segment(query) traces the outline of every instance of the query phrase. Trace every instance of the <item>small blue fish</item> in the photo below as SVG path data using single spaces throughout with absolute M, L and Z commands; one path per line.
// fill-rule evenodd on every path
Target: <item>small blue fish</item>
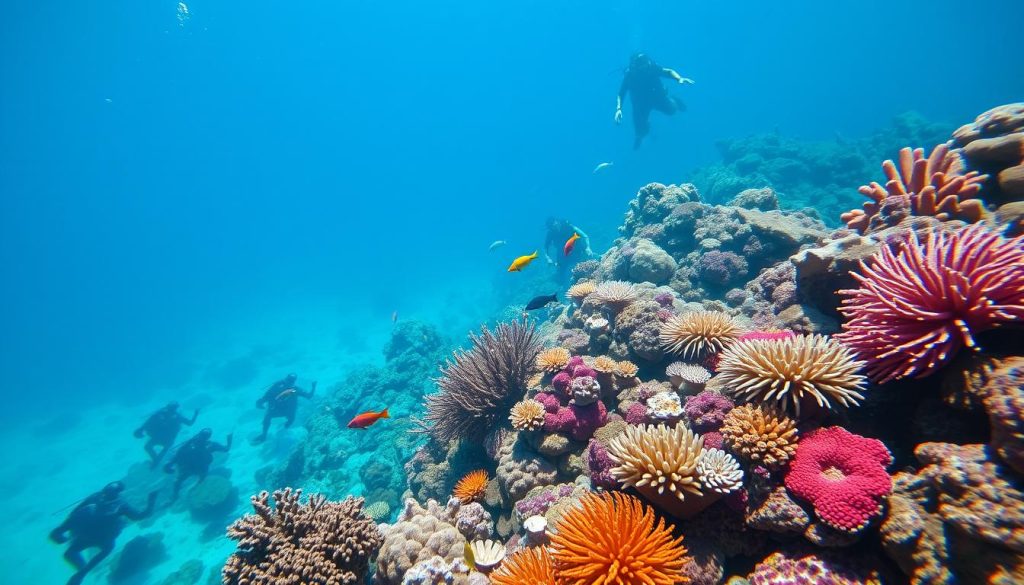
M 608 168 L 613 166 L 615 164 L 612 162 L 602 162 L 596 166 L 592 172 L 592 174 L 596 174 Z
M 504 246 L 507 242 L 503 240 L 495 240 L 489 247 L 489 251 L 493 251 L 498 248 Z

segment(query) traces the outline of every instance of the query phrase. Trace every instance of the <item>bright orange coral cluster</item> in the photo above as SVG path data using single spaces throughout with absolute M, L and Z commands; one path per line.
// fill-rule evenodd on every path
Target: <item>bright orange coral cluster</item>
M 484 470 L 476 470 L 467 474 L 458 481 L 453 490 L 453 496 L 459 499 L 464 505 L 482 499 L 488 482 L 488 473 Z
M 655 516 L 651 508 L 644 506 L 638 498 L 617 492 L 587 495 L 581 502 L 581 506 L 568 511 L 557 524 L 555 533 L 551 538 L 556 572 L 560 583 L 568 585 L 671 585 L 690 582 L 683 572 L 687 550 L 682 544 L 682 537 L 673 538 L 671 530 L 662 519 L 655 524 Z
M 497 570 L 490 575 L 490 581 L 492 585 L 556 585 L 557 581 L 553 563 L 547 548 L 543 547 L 532 547 L 519 550 L 507 557 Z

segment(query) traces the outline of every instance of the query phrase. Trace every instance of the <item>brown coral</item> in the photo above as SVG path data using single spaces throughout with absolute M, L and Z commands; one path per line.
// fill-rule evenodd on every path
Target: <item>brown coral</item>
M 238 543 L 238 550 L 230 556 L 222 570 L 222 582 L 226 585 L 269 583 L 320 583 L 336 585 L 349 585 L 363 582 L 371 559 L 381 546 L 382 538 L 373 521 L 363 514 L 363 498 L 333 502 L 320 495 L 311 496 L 306 503 L 300 503 L 301 491 L 288 488 L 273 492 L 273 508 L 269 503 L 270 495 L 265 491 L 251 499 L 255 514 L 247 515 L 233 523 L 226 533 Z
M 561 518 L 551 539 L 558 579 L 567 585 L 615 584 L 620 585 L 672 585 L 689 582 L 682 570 L 688 561 L 681 537 L 673 538 L 671 529 L 661 519 L 655 525 L 655 515 L 636 498 L 617 492 L 586 496 L 580 503 L 580 507 L 572 509 Z
M 766 465 L 773 468 L 783 465 L 792 457 L 796 450 L 798 438 L 796 422 L 774 409 L 750 405 L 744 405 L 733 409 L 726 415 L 720 431 L 731 450 L 745 460 Z
M 595 283 L 591 281 L 580 281 L 568 288 L 566 295 L 570 298 L 578 305 L 582 305 L 582 304 L 586 297 L 595 291 L 597 287 Z
M 681 354 L 685 357 L 699 357 L 722 350 L 741 333 L 738 327 L 727 314 L 715 311 L 698 311 L 672 317 L 660 329 L 660 339 L 664 348 L 672 353 Z
M 606 356 L 599 356 L 593 360 L 592 368 L 599 373 L 614 373 L 617 363 L 614 359 Z
M 545 409 L 543 404 L 535 400 L 527 399 L 516 403 L 511 409 L 509 418 L 514 429 L 524 431 L 532 431 L 541 428 L 544 424 Z
M 468 473 L 459 480 L 453 490 L 453 497 L 458 498 L 464 505 L 482 499 L 487 487 L 488 475 L 485 470 L 476 470 Z
M 536 362 L 537 368 L 542 371 L 550 373 L 555 373 L 565 368 L 571 356 L 567 349 L 560 347 L 545 349 L 538 354 Z
M 972 223 L 981 220 L 986 211 L 983 202 L 976 198 L 987 176 L 974 171 L 963 173 L 963 165 L 959 151 L 950 149 L 946 143 L 935 147 L 929 157 L 925 158 L 923 149 L 900 149 L 898 165 L 890 159 L 883 162 L 882 168 L 887 180 L 884 187 L 876 182 L 859 188 L 859 192 L 872 200 L 865 203 L 862 210 L 855 210 L 842 214 L 841 219 L 850 228 L 862 233 L 872 231 L 872 222 L 879 214 L 884 202 L 890 197 L 904 196 L 909 199 L 910 214 L 918 216 L 933 216 L 942 221 L 957 219 Z
M 863 365 L 845 346 L 830 338 L 815 334 L 781 339 L 759 339 L 743 340 L 733 344 L 720 355 L 718 366 L 718 380 L 727 393 L 740 401 L 757 401 L 776 405 L 800 417 L 801 407 L 832 408 L 833 402 L 843 406 L 855 406 L 863 397 L 859 391 L 866 385 L 866 378 L 859 372 Z
M 499 568 L 490 575 L 490 581 L 492 585 L 556 585 L 557 582 L 552 558 L 546 547 L 531 547 L 518 550 L 506 558 Z

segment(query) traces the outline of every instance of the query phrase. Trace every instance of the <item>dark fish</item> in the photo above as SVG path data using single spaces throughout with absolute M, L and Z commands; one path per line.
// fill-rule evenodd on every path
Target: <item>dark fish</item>
M 529 311 L 541 308 L 552 302 L 557 302 L 557 294 L 550 295 L 539 296 L 533 299 L 526 305 L 525 310 Z

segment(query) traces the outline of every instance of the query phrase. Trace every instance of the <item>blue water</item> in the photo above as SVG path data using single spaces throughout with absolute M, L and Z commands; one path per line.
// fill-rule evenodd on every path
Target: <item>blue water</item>
M 6 582 L 62 583 L 70 573 L 44 535 L 61 517 L 52 513 L 114 479 L 145 456 L 130 432 L 150 411 L 172 398 L 199 407 L 219 438 L 232 429 L 240 446 L 225 462 L 245 495 L 260 488 L 246 464 L 269 454 L 243 445 L 258 429 L 260 414 L 251 407 L 261 388 L 292 369 L 304 380 L 333 385 L 358 364 L 379 363 L 394 314 L 431 323 L 455 343 L 469 330 L 554 285 L 540 263 L 532 273 L 506 274 L 507 262 L 540 246 L 546 216 L 563 215 L 589 231 L 598 253 L 610 244 L 631 194 L 648 181 L 685 182 L 691 169 L 718 161 L 717 139 L 773 131 L 809 141 L 864 136 L 909 109 L 954 128 L 993 106 L 1024 97 L 1022 4 L 1006 1 L 910 3 L 617 2 L 568 0 L 559 2 L 188 2 L 190 17 L 179 22 L 176 1 L 7 3 L 0 24 L 0 256 L 3 268 L 0 368 L 4 378 L 0 436 L 8 456 L 0 480 L 10 495 L 0 571 Z M 634 152 L 630 127 L 611 123 L 619 77 L 632 51 L 643 50 L 697 83 L 675 90 L 689 110 L 670 119 L 654 114 L 652 136 Z M 182 539 L 151 577 L 156 582 L 187 559 L 205 555 L 210 569 L 231 549 Z M 294 429 L 287 442 L 268 455 L 283 457 L 302 434 Z M 188 519 L 161 517 L 165 529 L 175 522 L 188 535 Z M 590 171 L 604 160 L 616 165 L 599 175 Z M 498 238 L 509 243 L 494 253 L 486 248 Z M 101 568 L 86 583 L 107 579 Z

